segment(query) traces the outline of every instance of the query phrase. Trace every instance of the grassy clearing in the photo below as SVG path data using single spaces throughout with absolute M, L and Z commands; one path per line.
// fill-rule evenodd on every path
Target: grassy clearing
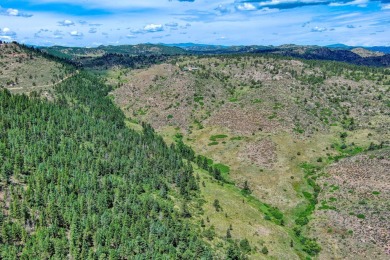
M 213 226 L 216 235 L 211 241 L 206 239 L 211 245 L 217 248 L 226 248 L 229 243 L 226 238 L 227 230 L 232 227 L 230 231 L 233 241 L 239 241 L 247 239 L 251 248 L 249 259 L 299 259 L 297 252 L 298 248 L 290 247 L 291 243 L 294 244 L 295 238 L 291 238 L 291 232 L 286 231 L 283 227 L 273 224 L 275 223 L 267 219 L 267 215 L 272 215 L 269 206 L 256 200 L 253 196 L 243 196 L 240 189 L 232 185 L 215 181 L 207 172 L 199 169 L 194 165 L 195 171 L 200 177 L 201 189 L 202 199 L 204 199 L 204 204 L 202 208 L 204 213 L 195 218 L 198 223 L 202 222 L 206 225 L 202 229 L 203 232 Z M 217 198 L 222 210 L 216 211 L 213 203 Z M 268 255 L 263 254 L 261 251 L 265 247 L 269 250 Z
M 214 167 L 220 170 L 222 174 L 229 174 L 230 172 L 230 167 L 221 163 L 217 163 L 219 164 L 214 164 Z

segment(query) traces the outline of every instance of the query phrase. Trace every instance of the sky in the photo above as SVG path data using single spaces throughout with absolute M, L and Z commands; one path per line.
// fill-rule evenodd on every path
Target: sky
M 92 47 L 103 45 L 113 45 L 147 43 L 190 43 L 224 45 L 280 45 L 284 44 L 317 45 L 343 44 L 353 46 L 390 46 L 390 0 L 371 1 L 367 0 L 198 0 L 0 0 L 0 40 L 18 42 L 31 45 L 48 46 L 54 45 Z

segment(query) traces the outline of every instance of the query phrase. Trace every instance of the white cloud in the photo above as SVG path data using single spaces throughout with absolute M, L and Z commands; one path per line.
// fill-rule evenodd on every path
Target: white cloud
M 252 11 L 257 9 L 253 4 L 249 3 L 245 3 L 237 5 L 237 7 L 236 8 L 241 11 Z
M 390 10 L 390 4 L 383 4 L 382 6 L 382 10 Z
M 133 39 L 131 38 L 136 38 L 136 36 L 131 34 L 129 34 L 125 36 L 127 37 L 125 38 Z
M 146 32 L 159 32 L 164 30 L 163 26 L 160 24 L 151 24 L 147 25 L 142 29 Z
M 82 37 L 83 35 L 83 33 L 75 30 L 76 31 L 71 31 L 69 34 L 74 37 Z
M 12 30 L 7 27 L 4 27 L 2 30 L 1 28 L 0 35 L 5 36 L 15 36 L 16 34 L 16 33 L 12 31 Z
M 353 0 L 355 1 L 347 2 L 343 2 L 339 3 L 335 2 L 336 3 L 330 3 L 329 6 L 348 6 L 355 5 L 361 7 L 366 7 L 369 1 L 370 0 Z
M 312 28 L 311 32 L 312 31 L 313 32 L 322 32 L 327 31 L 327 28 L 321 27 L 315 26 L 317 27 Z
M 12 40 L 16 37 L 16 33 L 12 31 L 12 30 L 7 27 L 3 27 L 5 28 L 0 29 L 0 39 L 3 40 L 11 41 Z
M 72 21 L 70 20 L 69 20 L 64 20 L 57 23 L 61 26 L 72 26 L 76 24 Z
M 2 8 L 0 5 L 0 15 L 10 16 L 19 17 L 30 17 L 33 15 L 29 14 L 20 12 L 18 9 L 8 8 L 9 9 Z
M 16 9 L 9 8 L 8 10 L 7 8 L 7 11 L 8 15 L 13 16 L 18 16 L 19 15 L 19 11 Z

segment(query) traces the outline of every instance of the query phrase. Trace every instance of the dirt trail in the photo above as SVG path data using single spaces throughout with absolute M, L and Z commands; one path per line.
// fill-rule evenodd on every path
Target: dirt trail
M 30 88 L 29 88 L 25 90 L 29 90 L 25 92 L 30 92 L 35 90 L 38 89 L 52 87 L 59 84 L 68 79 L 74 76 L 80 73 L 79 72 L 77 69 L 76 72 L 69 75 L 62 79 L 57 82 L 50 84 L 38 86 L 34 86 Z M 11 91 L 14 90 L 20 90 L 25 88 L 23 87 L 14 87 L 10 88 L 6 88 Z

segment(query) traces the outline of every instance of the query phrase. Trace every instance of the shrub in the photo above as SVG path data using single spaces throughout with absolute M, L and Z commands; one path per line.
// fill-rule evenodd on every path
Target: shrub
M 228 136 L 223 134 L 220 134 L 216 135 L 212 135 L 210 138 L 211 141 L 217 141 L 217 139 L 222 139 L 228 137 Z
M 246 239 L 242 239 L 244 240 L 241 240 L 239 245 L 240 245 L 241 250 L 245 252 L 246 253 L 250 252 L 251 250 L 251 248 L 248 240 Z
M 303 239 L 303 250 L 310 255 L 313 256 L 317 255 L 321 250 L 321 248 L 319 244 L 313 239 L 312 239 L 307 238 Z
M 357 218 L 361 219 L 365 219 L 365 215 L 363 214 L 357 214 Z
M 295 220 L 295 223 L 298 225 L 302 226 L 306 225 L 309 221 L 310 220 L 306 217 L 299 217 L 299 218 Z

